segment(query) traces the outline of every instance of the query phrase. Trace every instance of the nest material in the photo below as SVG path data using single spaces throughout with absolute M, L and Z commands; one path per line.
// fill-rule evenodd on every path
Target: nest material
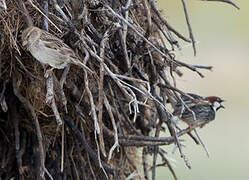
M 1 179 L 65 179 L 124 179 L 128 178 L 139 179 L 149 179 L 148 174 L 152 170 L 152 178 L 155 179 L 158 155 L 162 158 L 164 166 L 169 169 L 176 180 L 176 175 L 161 146 L 170 144 L 175 142 L 179 145 L 178 137 L 189 132 L 189 129 L 180 130 L 177 134 L 171 121 L 172 117 L 171 110 L 167 100 L 173 103 L 183 92 L 175 87 L 175 75 L 181 76 L 180 67 L 185 67 L 203 76 L 198 69 L 212 69 L 207 66 L 195 66 L 176 60 L 174 54 L 174 49 L 180 47 L 179 39 L 189 42 L 195 42 L 189 25 L 190 39 L 185 37 L 170 26 L 156 6 L 154 1 L 139 0 L 133 1 L 107 1 L 91 0 L 49 1 L 43 0 L 33 1 L 23 0 L 15 1 L 7 1 L 7 11 L 1 11 L 0 28 L 1 45 L 0 54 L 0 100 L 1 104 L 0 117 L 0 154 L 1 164 L 0 175 Z M 73 66 L 64 70 L 56 70 L 48 78 L 44 78 L 44 70 L 42 65 L 22 48 L 20 38 L 21 33 L 27 26 L 30 18 L 36 27 L 49 30 L 53 34 L 61 38 L 76 51 L 86 64 L 96 74 L 89 74 L 81 68 Z M 159 137 L 162 130 L 166 131 L 169 137 Z M 154 162 L 147 161 L 151 154 Z M 138 149 L 142 147 L 142 155 L 138 154 Z M 187 12 L 185 7 L 185 14 L 188 20 Z M 168 129 L 163 128 L 165 123 Z M 189 166 L 185 157 L 185 163 Z M 57 124 L 63 122 L 62 126 Z

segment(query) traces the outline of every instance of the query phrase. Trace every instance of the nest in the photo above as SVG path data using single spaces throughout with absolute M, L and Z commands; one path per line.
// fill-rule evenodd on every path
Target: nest
M 1 105 L 0 116 L 0 154 L 1 160 L 0 179 L 103 179 L 149 179 L 149 172 L 152 171 L 152 177 L 155 178 L 158 155 L 162 158 L 162 165 L 168 168 L 176 180 L 176 175 L 165 153 L 160 146 L 176 143 L 187 166 L 191 167 L 182 152 L 178 138 L 186 133 L 190 134 L 189 128 L 177 130 L 172 121 L 172 109 L 168 102 L 172 103 L 186 93 L 176 88 L 175 76 L 182 76 L 181 68 L 186 68 L 197 73 L 202 77 L 201 69 L 211 69 L 211 66 L 198 66 L 185 63 L 176 59 L 174 50 L 181 47 L 179 41 L 185 41 L 192 44 L 195 53 L 195 43 L 188 18 L 187 9 L 184 8 L 190 35 L 190 39 L 181 34 L 169 24 L 158 9 L 154 1 L 139 0 L 133 1 L 81 0 L 51 0 L 48 4 L 47 0 L 21 0 L 17 1 L 7 1 L 7 10 L 1 12 L 0 23 L 0 101 Z M 74 50 L 94 73 L 90 74 L 83 69 L 73 65 L 62 70 L 55 70 L 45 79 L 43 66 L 33 58 L 31 54 L 23 49 L 21 39 L 21 33 L 31 21 L 36 26 L 46 30 L 60 38 Z M 166 137 L 160 137 L 160 131 L 165 131 Z M 148 159 L 149 155 L 153 157 L 152 164 Z M 142 149 L 142 156 L 137 150 Z

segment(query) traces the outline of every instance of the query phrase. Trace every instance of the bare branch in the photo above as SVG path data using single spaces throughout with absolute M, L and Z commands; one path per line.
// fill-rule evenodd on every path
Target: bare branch
M 204 1 L 215 1 L 222 2 L 230 4 L 239 10 L 240 9 L 233 1 L 229 0 L 201 0 Z

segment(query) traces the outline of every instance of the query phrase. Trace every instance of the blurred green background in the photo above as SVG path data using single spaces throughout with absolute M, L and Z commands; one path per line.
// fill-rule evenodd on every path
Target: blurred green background
M 200 94 L 204 96 L 215 95 L 222 97 L 227 100 L 224 104 L 227 109 L 218 111 L 216 120 L 198 131 L 209 150 L 212 156 L 208 159 L 205 153 L 201 146 L 195 145 L 193 141 L 187 136 L 183 137 L 186 141 L 184 145 L 183 151 L 190 161 L 192 168 L 191 170 L 187 169 L 178 152 L 171 154 L 173 147 L 167 147 L 168 157 L 175 159 L 174 168 L 179 180 L 235 180 L 245 180 L 249 179 L 249 168 L 248 164 L 249 158 L 249 142 L 248 137 L 249 122 L 248 118 L 249 108 L 249 19 L 249 1 L 245 0 L 233 0 L 241 9 L 239 10 L 227 4 L 219 2 L 210 2 L 195 0 L 186 0 L 193 31 L 196 39 L 199 43 L 197 46 L 197 56 L 194 58 L 192 48 L 182 41 L 183 50 L 177 53 L 177 59 L 193 64 L 211 65 L 215 67 L 212 72 L 203 70 L 205 78 L 200 78 L 196 73 L 188 71 L 184 71 L 184 76 L 178 79 L 178 87 L 188 92 L 192 92 Z M 182 6 L 181 0 L 176 1 L 170 0 L 158 0 L 159 6 L 165 15 L 169 23 L 188 37 L 188 33 Z M 158 168 L 157 180 L 173 179 L 167 168 Z

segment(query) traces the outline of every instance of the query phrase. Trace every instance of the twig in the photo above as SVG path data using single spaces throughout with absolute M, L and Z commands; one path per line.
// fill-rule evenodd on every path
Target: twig
M 68 113 L 67 106 L 67 99 L 63 90 L 64 84 L 66 83 L 66 79 L 68 74 L 70 70 L 70 65 L 68 65 L 64 70 L 59 83 L 60 83 L 59 92 L 60 92 L 62 104 L 64 105 L 65 110 L 66 114 Z
M 186 5 L 185 0 L 181 0 L 182 2 L 182 3 L 184 10 L 186 20 L 189 32 L 190 39 L 192 40 L 192 44 L 194 52 L 194 55 L 196 55 L 196 45 L 195 45 L 196 43 L 192 30 L 189 18 L 188 11 Z
M 16 54 L 15 57 L 17 61 L 21 66 L 25 72 L 26 72 L 28 76 L 31 80 L 36 79 L 41 81 L 42 79 L 41 78 L 34 75 L 29 71 L 28 70 L 23 63 L 22 64 L 21 57 L 20 56 Z
M 22 137 L 21 141 L 22 140 L 20 144 L 21 145 L 19 150 L 18 151 L 16 156 L 17 160 L 17 162 L 19 169 L 19 173 L 22 175 L 24 175 L 25 171 L 25 169 L 22 164 L 23 155 L 24 155 L 26 148 L 26 142 L 27 134 L 26 132 L 22 132 Z
M 98 156 L 94 153 L 94 150 L 90 147 L 85 138 L 76 127 L 73 123 L 71 118 L 67 115 L 65 117 L 65 121 L 67 125 L 72 131 L 78 141 L 83 144 L 83 146 L 93 161 L 95 161 L 95 163 L 99 164 L 99 160 Z M 110 167 L 104 162 L 101 159 L 101 163 L 106 171 L 111 174 L 115 177 L 118 175 L 118 171 Z
M 92 117 L 94 121 L 94 130 L 95 140 L 97 147 L 98 156 L 99 164 L 105 175 L 108 177 L 106 173 L 104 167 L 103 169 L 101 159 L 100 157 L 99 146 L 97 138 L 97 134 L 100 135 L 100 126 L 98 122 L 97 116 L 96 109 L 94 102 L 94 100 L 91 92 L 89 88 L 88 81 L 88 77 L 87 72 L 84 68 L 84 72 L 85 88 L 89 98 L 91 107 L 91 111 Z M 87 62 L 89 57 L 87 56 L 86 56 L 83 62 L 85 65 Z M 85 48 L 84 50 L 87 52 Z M 104 152 L 105 154 L 105 151 L 101 151 Z
M 53 180 L 53 177 L 52 176 L 47 169 L 46 167 L 45 170 L 45 171 L 48 176 L 50 179 L 51 180 Z
M 63 32 L 54 24 L 56 23 L 54 23 L 50 20 L 46 14 L 46 11 L 45 13 L 39 8 L 34 4 L 32 0 L 28 0 L 34 8 L 38 10 L 52 25 L 61 33 Z
M 199 69 L 203 69 L 212 70 L 213 67 L 212 66 L 208 66 L 194 65 L 188 64 L 180 61 L 174 60 L 176 64 L 179 64 L 177 65 L 183 66 L 193 71 L 198 73 L 200 76 L 201 77 L 203 78 L 204 76 L 199 70 L 198 72 L 198 67 Z
M 146 24 L 148 24 L 147 27 L 147 32 L 150 32 L 151 31 L 152 21 L 152 17 L 150 9 L 148 5 L 148 1 L 146 0 L 142 0 L 143 6 L 146 12 L 146 15 L 148 23 Z
M 169 25 L 165 18 L 164 18 L 156 6 L 155 1 L 153 0 L 151 0 L 149 1 L 152 9 L 156 14 L 161 21 L 165 26 L 166 31 L 167 33 L 167 37 L 166 37 L 168 40 L 170 44 L 177 44 L 175 45 L 179 46 L 177 41 L 174 38 L 170 32 L 170 30 L 173 32 L 180 38 L 188 42 L 189 42 L 189 40 L 179 33 Z M 156 23 L 156 19 L 154 18 L 153 19 Z M 170 29 L 169 28 L 170 26 Z
M 195 139 L 197 138 L 190 132 L 186 133 L 192 138 L 194 142 L 198 145 L 200 144 L 198 140 L 199 139 Z M 175 124 L 175 127 L 180 131 L 182 130 Z
M 56 121 L 59 126 L 62 125 L 62 120 L 59 113 L 58 108 L 57 108 L 54 96 L 54 83 L 53 72 L 48 72 L 50 73 L 46 73 L 46 86 L 47 90 L 46 97 L 46 103 L 50 105 L 52 109 L 56 119 Z
M 52 25 L 61 33 L 63 32 L 52 22 L 54 21 L 52 21 L 46 16 L 47 15 L 43 13 L 41 9 L 40 9 L 34 4 L 32 0 L 28 0 L 32 6 L 40 12 Z
M 159 148 L 158 146 L 154 146 L 153 162 L 152 175 L 152 180 L 155 180 L 156 176 L 156 164 L 158 153 Z M 161 126 L 163 122 L 160 118 L 159 121 L 157 125 L 156 124 L 156 128 L 155 137 L 159 137 Z
M 119 147 L 118 137 L 118 133 L 117 128 L 113 114 L 111 110 L 111 107 L 108 100 L 107 99 L 105 95 L 104 99 L 104 103 L 110 117 L 114 131 L 114 141 L 115 141 L 109 152 L 108 159 L 108 163 L 111 160 L 112 154 L 114 150 L 118 147 Z
M 106 158 L 106 153 L 105 148 L 103 136 L 103 119 L 102 121 L 103 113 L 103 106 L 104 92 L 103 88 L 104 74 L 104 68 L 103 63 L 100 63 L 99 78 L 99 90 L 98 107 L 98 111 L 99 109 L 98 116 L 98 122 L 100 129 L 98 138 L 99 136 L 100 148 L 102 153 Z M 103 59 L 105 55 L 105 47 L 108 40 L 108 36 L 109 30 L 107 30 L 104 34 L 103 38 L 100 44 L 100 58 Z
M 125 19 L 114 11 L 111 7 L 107 6 L 105 7 L 114 15 L 120 19 L 124 22 L 138 35 L 147 43 L 152 47 L 164 57 L 166 57 L 166 54 L 164 53 L 159 49 L 152 43 L 139 32 L 136 28 Z
M 68 23 L 69 21 L 69 19 L 60 7 L 57 2 L 57 0 L 52 0 L 53 3 L 56 10 L 60 13 L 64 20 L 65 19 Z
M 210 157 L 210 154 L 204 142 L 203 142 L 196 129 L 194 129 L 194 131 L 198 139 L 201 144 L 207 155 L 207 157 Z
M 120 119 L 122 120 L 122 122 L 128 127 L 129 127 L 130 130 L 134 133 L 138 135 L 142 135 L 141 134 L 134 126 L 131 122 L 130 118 L 128 116 L 125 111 L 121 108 L 120 110 L 121 114 L 125 117 Z M 120 99 L 116 92 L 114 92 L 114 96 L 112 96 L 113 98 L 116 97 L 118 98 L 117 103 L 118 106 L 121 107 L 122 107 L 119 101 Z M 115 107 L 117 112 L 118 112 L 117 109 L 117 107 Z M 109 89 L 111 89 L 111 88 L 109 84 Z
M 31 17 L 30 16 L 28 11 L 25 5 L 22 0 L 18 0 L 18 3 L 20 8 L 23 12 L 25 14 L 23 14 L 25 18 L 25 22 L 29 28 L 30 25 L 31 26 L 33 26 L 33 22 Z
M 83 113 L 80 107 L 76 102 L 72 102 L 73 106 L 74 105 L 76 113 L 78 114 L 78 116 L 83 123 L 86 123 L 86 121 Z
M 147 147 L 143 147 L 142 154 L 143 169 L 144 173 L 144 179 L 147 180 L 149 179 L 148 165 L 147 160 Z
M 240 9 L 235 3 L 230 0 L 201 0 L 204 1 L 215 1 L 222 2 L 230 4 L 239 10 Z
M 153 142 L 137 141 L 133 141 L 119 140 L 120 147 L 121 146 L 133 146 L 137 147 L 150 146 L 159 146 L 172 144 L 168 142 Z M 172 142 L 174 141 L 173 139 Z
M 155 2 L 153 1 L 155 0 L 150 0 L 150 4 L 153 10 L 156 14 L 158 17 L 166 27 L 169 31 L 171 31 L 177 36 L 181 39 L 187 42 L 191 42 L 190 40 L 185 37 L 172 27 L 162 15 L 156 6 Z M 157 21 L 154 18 L 152 19 L 155 21 Z M 173 37 L 171 34 L 170 37 Z M 167 32 L 169 33 L 168 30 Z
M 45 12 L 44 11 L 45 16 L 43 18 L 43 29 L 47 31 L 48 31 L 48 19 L 45 17 L 48 17 L 49 12 L 48 11 L 48 0 L 44 0 L 43 3 L 43 8 Z
M 171 173 L 175 180 L 177 180 L 178 179 L 174 170 L 170 162 L 163 152 L 161 151 L 163 150 L 159 149 L 159 153 L 162 159 L 169 169 Z
M 91 109 L 91 114 L 94 121 L 95 133 L 99 134 L 100 133 L 100 129 L 97 118 L 96 108 L 95 106 L 93 97 L 88 84 L 89 84 L 88 77 L 86 70 L 84 68 L 85 74 L 84 72 L 85 88 L 87 93 L 90 101 Z M 86 64 L 89 58 L 89 55 L 85 57 L 83 63 Z M 83 50 L 86 52 L 87 52 L 87 50 Z
M 61 127 L 62 127 L 61 134 L 61 165 L 60 172 L 63 173 L 64 171 L 64 160 L 65 146 L 65 131 L 64 122 Z
M 19 125 L 20 117 L 17 111 L 17 109 L 15 105 L 10 109 L 10 114 L 12 122 L 14 127 L 15 143 L 15 147 L 17 163 L 19 171 L 19 172 L 22 176 L 24 173 L 24 171 L 22 165 L 22 156 L 24 152 L 22 149 L 23 152 L 21 152 L 21 148 L 20 135 Z M 16 104 L 15 99 L 11 100 L 11 104 Z M 25 140 L 21 142 L 24 143 L 25 143 Z M 25 144 L 22 146 L 25 147 Z
M 70 157 L 72 163 L 74 168 L 73 168 L 75 172 L 76 178 L 76 180 L 80 180 L 79 174 L 77 168 L 77 167 L 74 160 L 73 155 L 74 145 L 72 145 L 70 149 L 69 157 Z
M 15 74 L 12 79 L 12 83 L 15 96 L 21 101 L 25 108 L 27 112 L 30 112 L 32 117 L 33 118 L 36 129 L 38 141 L 39 146 L 38 153 L 39 153 L 40 167 L 38 167 L 37 177 L 44 179 L 45 170 L 45 166 L 44 161 L 45 163 L 45 158 L 43 146 L 42 141 L 42 136 L 38 119 L 34 109 L 30 102 L 23 96 L 21 94 L 19 90 L 19 86 L 20 82 L 17 82 L 20 80 L 17 80 L 17 74 Z
M 3 82 L 3 87 L 2 91 L 0 95 L 0 104 L 3 111 L 6 112 L 8 111 L 8 107 L 6 102 L 4 94 L 6 90 L 6 85 L 9 80 L 8 79 Z M 1 64 L 1 60 L 0 62 Z
M 124 23 L 123 26 L 123 31 L 121 31 L 121 28 L 119 31 L 121 35 L 121 44 L 123 48 L 124 57 L 126 61 L 127 69 L 130 69 L 131 67 L 130 58 L 129 60 L 127 49 L 127 33 L 128 27 L 126 23 Z M 128 20 L 129 14 L 129 10 L 128 10 L 131 4 L 131 0 L 128 0 L 124 8 L 125 9 L 127 10 L 123 13 L 125 14 L 124 16 L 127 22 Z

